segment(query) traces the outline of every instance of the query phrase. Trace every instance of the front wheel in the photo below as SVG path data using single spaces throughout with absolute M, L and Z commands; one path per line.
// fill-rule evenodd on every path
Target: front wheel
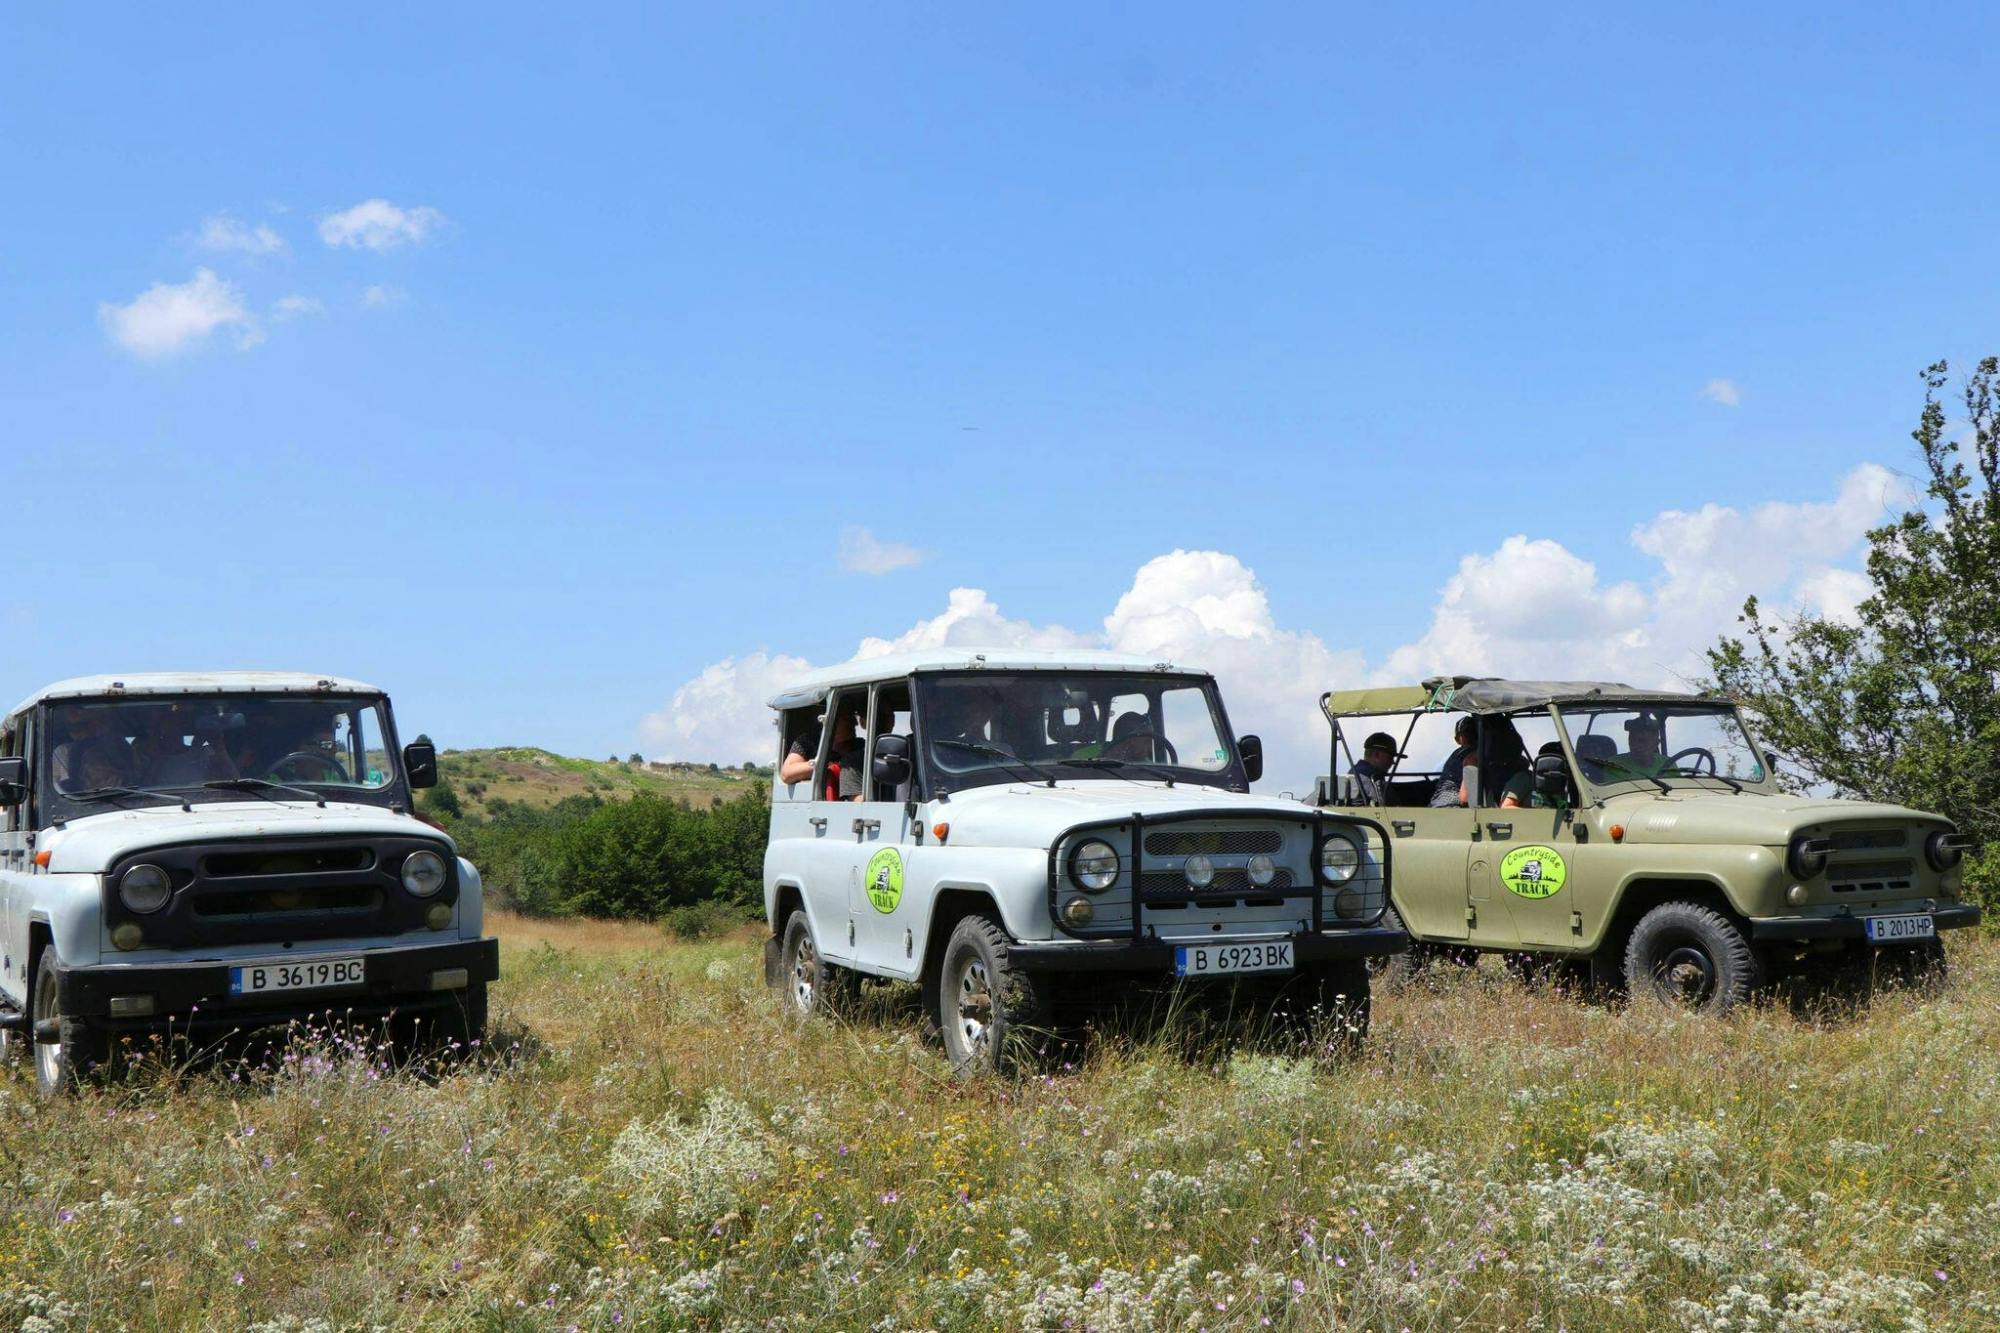
M 998 921 L 979 913 L 959 920 L 944 949 L 934 998 L 936 1019 L 951 1068 L 961 1077 L 1009 1071 L 1018 1064 L 1024 1039 L 1047 1019 L 1044 989 L 1033 974 L 1016 968 L 1007 959 L 1008 938 Z
M 52 945 L 44 949 L 37 962 L 30 990 L 29 1025 L 26 1034 L 32 1050 L 38 1093 L 49 1099 L 74 1090 L 94 1067 L 102 1063 L 108 1054 L 108 1043 L 82 1019 L 60 1013 L 58 986 L 60 963 Z
M 1709 1015 L 1721 1014 L 1748 1000 L 1762 980 L 1762 965 L 1744 932 L 1725 915 L 1694 902 L 1665 902 L 1647 913 L 1634 928 L 1626 949 L 1625 968 L 1630 996 Z

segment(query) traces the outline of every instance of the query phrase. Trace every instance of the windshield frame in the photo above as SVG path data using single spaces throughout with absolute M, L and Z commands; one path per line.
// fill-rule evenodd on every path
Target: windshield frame
M 1737 705 L 1721 700 L 1692 700 L 1682 697 L 1655 700 L 1577 701 L 1550 704 L 1549 708 L 1566 751 L 1570 771 L 1586 803 L 1598 794 L 1621 794 L 1630 790 L 1659 792 L 1661 783 L 1674 787 L 1684 785 L 1696 790 L 1727 791 L 1734 786 L 1747 791 L 1778 791 L 1773 762 Z M 1591 780 L 1578 757 L 1567 714 L 1573 708 L 1579 715 L 1662 710 L 1683 715 L 1706 714 L 1731 717 L 1757 760 L 1761 774 L 1755 779 L 1733 775 L 1662 773 L 1654 777 L 1638 776 L 1612 781 Z
M 1212 675 L 1128 668 L 1076 667 L 999 668 L 920 672 L 913 677 L 913 721 L 919 788 L 927 800 L 986 786 L 1025 783 L 1118 781 L 1212 787 L 1246 794 L 1249 790 L 1237 738 Z M 1198 689 L 1209 710 L 1210 721 L 1228 757 L 1222 766 L 1211 770 L 1176 764 L 1134 761 L 1121 767 L 1068 766 L 1046 759 L 999 762 L 968 769 L 944 769 L 932 761 L 928 720 L 936 701 L 935 689 L 939 682 L 968 679 L 1001 680 L 1025 677 L 1134 683 L 1165 689 Z M 1142 688 L 1124 693 L 1146 693 Z
M 320 800 L 408 811 L 412 805 L 393 713 L 387 694 L 363 691 L 191 690 L 184 691 L 85 695 L 41 700 L 34 709 L 33 754 L 36 824 L 43 826 L 109 812 L 154 809 L 183 805 L 260 803 L 313 804 L 314 799 L 280 790 L 205 788 L 200 782 L 136 788 L 142 796 L 78 802 L 58 789 L 55 779 L 53 710 L 69 706 L 98 704 L 255 703 L 302 701 L 332 706 L 376 709 L 380 723 L 386 781 L 377 787 L 287 779 L 279 786 L 302 789 Z

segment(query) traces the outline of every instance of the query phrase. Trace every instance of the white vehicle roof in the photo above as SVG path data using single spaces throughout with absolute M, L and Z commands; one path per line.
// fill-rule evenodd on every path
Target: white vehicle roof
M 906 678 L 918 674 L 975 669 L 1002 671 L 1063 671 L 1162 672 L 1202 678 L 1209 674 L 1198 669 L 1142 656 L 1085 649 L 969 648 L 937 648 L 859 658 L 807 674 L 770 699 L 768 704 L 776 710 L 798 707 L 822 700 L 835 688 Z
M 26 697 L 7 716 L 11 716 L 46 700 L 105 696 L 172 695 L 210 693 L 382 694 L 376 687 L 350 679 L 309 673 L 258 671 L 224 671 L 220 672 L 164 672 L 85 676 L 56 682 Z

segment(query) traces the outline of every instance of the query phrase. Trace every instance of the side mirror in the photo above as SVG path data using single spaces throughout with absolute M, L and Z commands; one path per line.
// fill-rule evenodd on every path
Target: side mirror
M 1564 756 L 1552 754 L 1538 757 L 1534 762 L 1533 771 L 1535 788 L 1545 796 L 1556 797 L 1566 795 L 1568 790 L 1568 771 Z
M 876 737 L 871 779 L 878 784 L 895 787 L 909 781 L 912 769 L 909 754 L 909 738 L 901 735 L 884 735 Z
M 1254 783 L 1262 777 L 1264 766 L 1261 739 L 1255 735 L 1246 735 L 1238 738 L 1238 749 L 1247 780 Z
M 413 789 L 430 788 L 436 786 L 438 779 L 437 757 L 435 747 L 428 736 L 419 735 L 414 741 L 404 747 L 403 758 L 405 773 L 409 786 Z
M 28 795 L 28 760 L 24 757 L 0 758 L 0 807 L 13 807 L 25 802 Z

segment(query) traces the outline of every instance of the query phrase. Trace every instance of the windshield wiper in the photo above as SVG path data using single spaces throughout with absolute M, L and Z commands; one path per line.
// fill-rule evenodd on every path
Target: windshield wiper
M 141 789 L 120 785 L 102 785 L 77 791 L 57 792 L 63 799 L 80 803 L 94 803 L 121 797 L 154 797 L 180 803 L 184 809 L 191 808 L 184 798 L 172 795 L 167 788 Z
M 263 795 L 277 803 L 275 798 L 268 794 L 274 791 L 284 791 L 314 802 L 323 809 L 327 803 L 324 794 L 266 779 L 248 776 L 235 778 L 205 781 L 198 785 L 204 789 L 240 791 Z
M 1113 770 L 1128 768 L 1135 768 L 1155 776 L 1171 788 L 1175 780 L 1171 772 L 1163 767 L 1141 761 L 1131 761 L 1093 756 L 1064 758 L 1054 761 L 1061 766 Z
M 1027 774 L 1033 782 L 1047 780 L 1051 786 L 1054 782 L 1054 777 L 1037 768 L 1034 764 L 993 745 L 957 739 L 941 738 L 933 741 L 933 745 L 947 745 L 1001 760 L 1004 764 Z

